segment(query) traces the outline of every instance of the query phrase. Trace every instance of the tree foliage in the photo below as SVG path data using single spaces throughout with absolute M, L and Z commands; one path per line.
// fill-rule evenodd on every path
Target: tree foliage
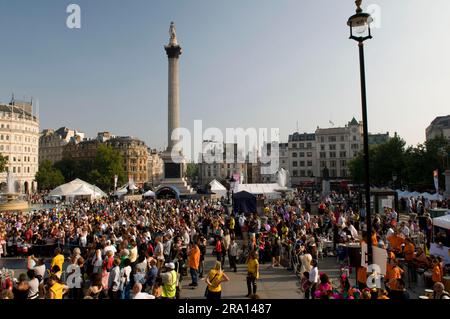
M 191 180 L 192 180 L 199 176 L 199 168 L 198 164 L 192 163 L 188 163 L 187 165 L 186 172 L 186 176 Z
M 442 174 L 445 170 L 448 164 L 448 157 L 450 153 L 450 142 L 441 136 L 416 146 L 405 148 L 406 142 L 399 137 L 395 136 L 387 142 L 377 146 L 371 147 L 369 154 L 370 164 L 370 180 L 372 185 L 383 186 L 395 184 L 394 186 L 398 187 L 402 186 L 417 190 L 434 190 L 433 171 L 438 169 L 440 173 L 440 185 L 443 185 L 444 181 Z M 356 182 L 364 182 L 364 169 L 363 154 L 361 153 L 349 163 L 349 168 L 352 179 Z M 393 181 L 393 175 L 397 175 L 397 181 Z
M 4 157 L 1 153 L 0 155 L 0 173 L 2 173 L 6 170 L 6 166 L 8 161 L 7 161 L 6 157 Z
M 65 180 L 63 175 L 60 170 L 54 167 L 51 162 L 47 160 L 40 164 L 38 172 L 36 174 L 35 178 L 38 184 L 39 190 L 49 190 L 54 188 L 64 183 Z
M 114 149 L 110 146 L 104 145 L 100 145 L 98 150 L 97 155 L 94 161 L 94 168 L 90 171 L 88 179 L 93 183 L 94 183 L 101 188 L 107 190 L 113 189 L 114 185 L 114 176 L 117 175 L 119 185 L 123 184 L 126 180 L 125 172 L 123 164 L 124 160 L 122 155 L 118 151 Z
M 99 187 L 104 190 L 112 190 L 114 185 L 114 176 L 118 175 L 118 184 L 120 185 L 126 182 L 126 176 L 123 164 L 123 157 L 119 152 L 108 145 L 100 145 L 94 160 L 81 160 L 65 159 L 55 164 L 56 168 L 60 169 L 66 181 L 69 182 L 77 178 L 84 180 Z

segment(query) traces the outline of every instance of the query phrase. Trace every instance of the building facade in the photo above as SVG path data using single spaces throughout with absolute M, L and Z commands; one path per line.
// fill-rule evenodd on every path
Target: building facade
M 70 142 L 76 144 L 80 142 L 85 138 L 85 134 L 65 127 L 62 127 L 57 130 L 47 129 L 43 130 L 39 138 L 39 164 L 40 164 L 47 160 L 53 164 L 63 159 L 63 155 L 64 147 Z
M 426 139 L 427 141 L 439 136 L 443 136 L 448 139 L 450 139 L 450 115 L 435 118 L 426 129 Z
M 85 140 L 78 143 L 71 141 L 64 146 L 63 151 L 63 159 L 84 160 L 93 160 L 96 158 L 98 150 L 102 142 L 96 139 L 91 139 L 89 140 Z
M 390 140 L 390 135 L 388 131 L 386 134 L 381 133 L 377 134 L 369 134 L 368 136 L 369 140 L 369 144 L 370 146 L 375 145 L 380 145 L 386 143 Z
M 26 193 L 34 192 L 38 188 L 34 178 L 38 170 L 39 150 L 39 119 L 32 114 L 33 107 L 32 103 L 18 101 L 13 99 L 9 104 L 0 104 L 0 152 L 7 160 L 6 171 L 0 174 L 0 183 L 4 186 L 7 180 L 7 172 L 11 172 L 14 176 L 15 182 L 14 188 L 15 192 Z
M 147 163 L 148 171 L 148 182 L 154 186 L 158 186 L 163 178 L 164 170 L 164 163 L 160 155 L 156 149 L 150 149 L 149 147 L 148 152 L 148 159 Z
M 130 179 L 133 179 L 135 184 L 140 186 L 149 181 L 148 168 L 148 149 L 144 141 L 130 137 L 117 137 L 107 132 L 100 132 L 95 139 L 86 140 L 79 142 L 71 141 L 64 146 L 63 151 L 63 158 L 78 160 L 93 160 L 96 158 L 100 145 L 108 145 L 119 152 L 123 158 L 123 165 L 126 176 Z
M 359 152 L 363 150 L 363 124 L 354 118 L 344 127 L 328 128 L 322 129 L 318 128 L 315 133 L 316 139 L 316 150 L 318 162 L 316 170 L 316 176 L 323 178 L 323 172 L 326 167 L 329 171 L 329 176 L 331 180 L 345 180 L 349 178 L 348 162 L 357 156 Z
M 203 152 L 200 156 L 199 161 L 199 185 L 207 185 L 213 180 L 223 181 L 228 179 L 235 174 L 240 174 L 243 178 L 245 184 L 248 180 L 248 173 L 247 162 L 242 151 L 238 149 L 237 143 L 224 144 L 211 141 L 203 141 Z
M 307 182 L 314 182 L 315 177 L 317 177 L 317 170 L 316 137 L 314 133 L 295 133 L 289 136 L 288 145 L 289 169 L 291 180 L 291 186 L 300 186 Z
M 276 172 L 282 168 L 289 172 L 291 174 L 290 170 L 289 159 L 289 152 L 288 143 L 282 143 L 275 142 L 271 143 L 267 143 L 263 152 L 267 152 L 267 154 L 263 154 L 264 159 L 261 159 L 261 183 L 277 183 L 277 176 Z M 278 158 L 271 158 L 276 156 L 272 153 L 273 147 L 278 147 Z
M 139 186 L 141 186 L 149 180 L 148 175 L 148 148 L 146 144 L 142 141 L 138 139 L 130 137 L 115 137 L 106 141 L 106 144 L 117 150 L 122 156 L 124 160 L 124 168 L 126 175 L 129 179 L 133 179 L 134 183 Z

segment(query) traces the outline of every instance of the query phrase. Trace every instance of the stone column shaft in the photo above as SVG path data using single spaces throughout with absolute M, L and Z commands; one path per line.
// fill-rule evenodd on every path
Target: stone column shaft
M 178 140 L 178 135 L 175 140 L 172 140 L 172 134 L 174 130 L 180 127 L 180 116 L 179 93 L 179 60 L 178 56 L 173 58 L 169 58 L 169 76 L 168 105 L 168 150 L 172 150 L 174 144 L 176 144 Z

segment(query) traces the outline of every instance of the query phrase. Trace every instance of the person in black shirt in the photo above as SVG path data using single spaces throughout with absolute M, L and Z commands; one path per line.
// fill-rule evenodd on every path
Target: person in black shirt
M 206 240 L 204 236 L 200 236 L 198 240 L 198 246 L 200 250 L 200 263 L 198 271 L 199 271 L 199 278 L 203 278 L 204 265 L 204 261 L 206 253 Z

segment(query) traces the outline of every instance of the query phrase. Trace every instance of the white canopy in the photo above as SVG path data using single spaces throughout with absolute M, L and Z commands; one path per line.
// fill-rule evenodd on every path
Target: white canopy
M 128 185 L 125 185 L 125 186 L 115 191 L 114 195 L 117 196 L 122 197 L 120 196 L 126 195 L 128 191 L 127 189 Z
M 105 193 L 99 188 L 86 182 L 79 179 L 73 181 L 59 186 L 50 192 L 48 196 L 55 197 L 59 197 L 66 196 L 64 197 L 87 196 L 91 196 L 92 199 L 96 199 L 104 197 L 107 197 L 106 193 Z
M 434 218 L 433 219 L 433 225 L 439 227 L 445 228 L 446 229 L 450 229 L 450 216 L 449 212 L 446 213 L 448 214 L 440 217 Z
M 237 188 L 235 192 L 237 193 L 238 192 L 245 191 L 254 195 L 263 195 L 270 199 L 274 199 L 281 198 L 281 193 L 276 191 L 277 190 L 286 189 L 288 188 L 282 187 L 277 183 L 274 183 L 270 184 L 238 184 L 236 188 Z
M 211 192 L 214 193 L 220 197 L 227 197 L 227 189 L 221 183 L 214 179 L 214 180 L 209 183 L 209 184 L 211 188 Z
M 152 191 L 150 190 L 148 191 L 142 195 L 145 197 L 156 197 L 156 194 Z
M 403 191 L 397 190 L 398 197 L 400 198 L 404 198 L 415 197 L 413 198 L 423 197 L 430 200 L 442 200 L 442 195 L 441 195 L 437 193 L 431 194 L 427 192 L 424 193 L 414 192 Z
M 138 190 L 139 189 L 134 183 L 130 185 L 129 183 L 128 187 L 131 191 L 132 190 Z

